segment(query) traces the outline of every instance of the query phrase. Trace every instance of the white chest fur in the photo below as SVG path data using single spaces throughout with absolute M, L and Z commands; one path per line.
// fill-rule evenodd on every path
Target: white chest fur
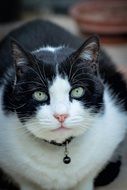
M 73 161 L 69 165 L 65 165 L 62 160 L 64 156 L 64 147 L 59 147 L 42 142 L 32 138 L 28 133 L 23 130 L 21 125 L 15 115 L 9 117 L 5 117 L 1 109 L 0 110 L 0 165 L 18 181 L 20 182 L 20 179 L 26 179 L 33 182 L 37 184 L 42 188 L 49 189 L 68 189 L 75 186 L 81 179 L 86 178 L 92 174 L 94 178 L 101 168 L 110 158 L 117 146 L 122 140 L 124 137 L 127 124 L 127 119 L 125 113 L 115 106 L 113 102 L 106 91 L 105 94 L 105 113 L 101 116 L 98 115 L 95 122 L 91 128 L 86 131 L 85 134 L 75 138 L 69 145 L 69 155 Z

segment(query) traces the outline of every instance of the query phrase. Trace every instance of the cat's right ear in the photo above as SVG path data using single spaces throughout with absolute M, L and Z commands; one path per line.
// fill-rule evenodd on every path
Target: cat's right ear
M 89 37 L 76 52 L 73 53 L 73 58 L 74 60 L 78 60 L 78 59 L 82 61 L 82 63 L 86 64 L 90 66 L 94 74 L 98 74 L 99 61 L 98 60 L 100 49 L 100 44 L 99 40 L 100 41 L 98 36 L 94 35 L 94 36 Z

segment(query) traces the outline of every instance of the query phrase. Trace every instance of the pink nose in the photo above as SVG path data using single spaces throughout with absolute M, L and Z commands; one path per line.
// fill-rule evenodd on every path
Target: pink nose
M 62 122 L 66 121 L 65 120 L 68 116 L 68 114 L 54 114 L 54 116 L 58 121 L 62 123 Z

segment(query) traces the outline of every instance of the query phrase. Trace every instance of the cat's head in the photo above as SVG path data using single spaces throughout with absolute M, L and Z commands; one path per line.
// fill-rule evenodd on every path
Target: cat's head
M 103 104 L 103 86 L 99 76 L 98 67 L 99 43 L 98 38 L 94 36 L 90 38 L 77 50 L 66 47 L 53 48 L 49 47 L 36 50 L 32 52 L 28 52 L 21 47 L 16 41 L 12 41 L 12 50 L 15 72 L 15 76 L 11 82 L 11 83 L 6 86 L 5 95 L 5 109 L 16 114 L 23 126 L 27 130 L 36 137 L 49 141 L 53 141 L 60 143 L 71 137 L 79 136 L 91 128 L 99 112 L 101 112 Z

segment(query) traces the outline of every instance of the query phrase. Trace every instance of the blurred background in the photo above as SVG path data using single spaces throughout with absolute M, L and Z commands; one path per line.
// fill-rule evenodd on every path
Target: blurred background
M 71 32 L 77 35 L 84 37 L 94 34 L 99 34 L 101 41 L 103 47 L 107 52 L 113 59 L 115 63 L 122 66 L 127 65 L 127 0 L 68 0 L 0 0 L 0 40 L 11 30 L 30 20 L 38 18 L 50 20 L 62 26 Z

